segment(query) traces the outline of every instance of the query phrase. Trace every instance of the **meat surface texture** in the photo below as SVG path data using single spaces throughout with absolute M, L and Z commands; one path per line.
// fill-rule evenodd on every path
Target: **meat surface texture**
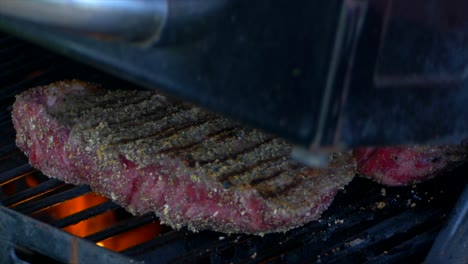
M 13 110 L 13 121 L 17 134 L 17 144 L 27 155 L 31 164 L 47 175 L 74 184 L 89 184 L 93 190 L 108 197 L 134 214 L 153 212 L 165 223 L 175 228 L 186 226 L 195 231 L 207 229 L 230 233 L 242 233 L 261 234 L 271 232 L 285 231 L 316 219 L 329 205 L 338 191 L 351 181 L 356 171 L 354 159 L 351 154 L 332 154 L 329 168 L 321 169 L 308 168 L 288 159 L 291 146 L 282 140 L 256 130 L 240 126 L 234 122 L 189 105 L 172 101 L 162 95 L 146 91 L 105 90 L 85 82 L 74 80 L 54 83 L 50 85 L 35 88 L 18 95 Z
M 354 150 L 359 174 L 374 180 L 380 183 L 391 186 L 398 186 L 416 183 L 432 178 L 447 171 L 468 160 L 468 144 L 464 143 L 459 145 L 421 146 L 415 146 L 381 147 L 377 148 L 373 147 L 362 148 L 358 148 Z

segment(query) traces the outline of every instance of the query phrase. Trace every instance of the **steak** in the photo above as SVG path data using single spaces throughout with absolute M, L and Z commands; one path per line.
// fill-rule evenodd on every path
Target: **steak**
M 448 171 L 465 162 L 468 158 L 468 144 L 463 143 L 458 145 L 422 146 L 406 146 L 384 147 L 375 148 L 371 147 L 363 148 L 358 148 L 353 151 L 356 158 L 358 173 L 364 176 L 386 185 L 393 186 L 407 185 L 423 181 L 434 177 Z
M 308 168 L 288 158 L 292 147 L 284 141 L 262 132 L 238 125 L 234 122 L 190 105 L 174 101 L 157 93 L 148 91 L 106 90 L 92 84 L 77 80 L 59 82 L 29 90 L 17 96 L 13 109 L 13 121 L 17 134 L 16 144 L 28 156 L 30 164 L 47 175 L 74 184 L 89 184 L 94 191 L 101 193 L 134 214 L 153 212 L 165 223 L 175 228 L 187 227 L 195 231 L 207 229 L 230 233 L 244 233 L 259 234 L 289 230 L 318 218 L 332 201 L 336 193 L 352 180 L 356 170 L 354 159 L 350 153 L 335 153 L 330 158 L 330 167 L 321 169 Z

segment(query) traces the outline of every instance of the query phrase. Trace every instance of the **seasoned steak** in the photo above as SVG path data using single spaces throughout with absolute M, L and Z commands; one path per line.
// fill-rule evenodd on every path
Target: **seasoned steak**
M 28 156 L 31 164 L 48 175 L 75 184 L 89 184 L 94 191 L 101 193 L 135 214 L 154 212 L 166 223 L 175 228 L 187 226 L 192 230 L 208 229 L 230 233 L 247 233 L 258 234 L 288 230 L 318 218 L 331 202 L 337 191 L 345 186 L 355 176 L 355 162 L 351 154 L 332 154 L 329 169 L 310 169 L 289 159 L 290 145 L 282 140 L 256 130 L 240 126 L 229 120 L 186 104 L 174 102 L 157 93 L 143 91 L 105 90 L 85 82 L 73 80 L 35 88 L 18 95 L 13 110 L 13 120 L 17 133 L 17 144 Z
M 409 146 L 387 147 L 374 148 L 370 147 L 366 148 L 358 148 L 353 151 L 356 158 L 359 173 L 380 183 L 391 186 L 408 185 L 426 180 L 445 172 L 468 160 L 468 144 L 464 143 L 459 145 L 425 146 Z

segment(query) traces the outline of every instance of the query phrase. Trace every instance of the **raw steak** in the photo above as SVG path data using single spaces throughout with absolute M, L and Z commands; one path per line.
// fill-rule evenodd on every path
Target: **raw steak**
M 431 178 L 449 170 L 464 162 L 468 159 L 468 144 L 464 143 L 459 145 L 427 146 L 412 146 L 386 147 L 374 148 L 370 147 L 366 148 L 358 148 L 354 150 L 358 168 L 358 173 L 364 176 L 386 185 L 393 186 L 406 185 L 423 181 Z
M 17 133 L 17 144 L 28 156 L 31 164 L 48 175 L 75 184 L 89 184 L 95 191 L 103 194 L 136 215 L 154 211 L 166 223 L 175 228 L 187 226 L 192 230 L 208 229 L 230 233 L 249 233 L 258 234 L 288 230 L 318 218 L 322 211 L 328 207 L 338 190 L 344 187 L 355 176 L 355 162 L 351 154 L 332 154 L 329 169 L 313 169 L 305 167 L 289 159 L 290 146 L 282 140 L 258 131 L 240 126 L 226 119 L 186 104 L 174 102 L 156 93 L 140 91 L 108 91 L 91 84 L 76 80 L 56 83 L 32 89 L 17 96 L 13 111 L 13 120 Z

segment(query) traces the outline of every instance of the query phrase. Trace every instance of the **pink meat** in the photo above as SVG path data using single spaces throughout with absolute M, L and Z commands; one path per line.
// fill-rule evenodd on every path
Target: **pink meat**
M 94 85 L 78 81 L 71 83 L 61 83 L 44 90 L 31 90 L 18 97 L 14 105 L 13 119 L 13 123 L 17 133 L 17 138 L 16 143 L 19 148 L 27 151 L 29 161 L 32 166 L 37 168 L 41 168 L 42 172 L 47 175 L 58 175 L 64 181 L 75 184 L 83 184 L 87 181 L 80 177 L 79 170 L 70 158 L 70 153 L 66 147 L 66 145 L 71 128 L 65 124 L 59 123 L 57 119 L 52 118 L 47 114 L 48 107 L 62 103 L 65 98 L 70 94 L 91 93 L 97 88 Z
M 358 168 L 358 173 L 364 176 L 386 185 L 393 186 L 406 185 L 423 181 L 432 178 L 449 170 L 464 162 L 468 159 L 468 144 L 461 144 L 459 145 L 429 146 L 414 146 L 376 147 L 357 148 L 354 151 Z
M 192 106 L 176 103 L 156 93 L 136 91 L 107 91 L 82 81 L 66 81 L 32 89 L 17 96 L 13 109 L 13 120 L 17 135 L 17 145 L 28 157 L 31 164 L 49 176 L 76 184 L 89 184 L 93 190 L 108 197 L 134 214 L 153 212 L 164 222 L 175 228 L 186 226 L 195 231 L 207 229 L 231 233 L 249 233 L 258 234 L 288 230 L 316 219 L 329 206 L 338 190 L 344 187 L 355 176 L 355 164 L 351 155 L 336 153 L 331 159 L 330 168 L 312 170 L 289 159 L 290 147 L 286 142 L 255 130 L 242 127 L 230 121 Z

